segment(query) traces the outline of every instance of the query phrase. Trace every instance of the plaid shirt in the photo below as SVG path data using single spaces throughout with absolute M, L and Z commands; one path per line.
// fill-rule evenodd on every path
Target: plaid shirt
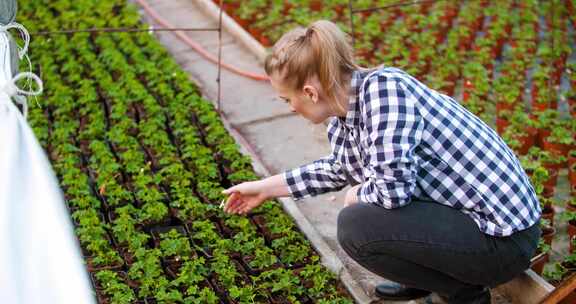
M 432 200 L 459 210 L 472 218 L 484 233 L 496 236 L 506 236 L 529 227 L 538 221 L 541 211 L 535 192 L 517 158 L 496 132 L 450 97 L 429 88 L 400 69 L 388 67 L 370 71 L 357 71 L 352 74 L 349 109 L 345 117 L 332 117 L 327 128 L 332 150 L 330 155 L 308 164 L 283 173 L 293 200 L 341 189 L 352 182 L 361 183 L 357 191 L 358 202 L 376 204 L 388 209 L 401 207 L 418 198 Z

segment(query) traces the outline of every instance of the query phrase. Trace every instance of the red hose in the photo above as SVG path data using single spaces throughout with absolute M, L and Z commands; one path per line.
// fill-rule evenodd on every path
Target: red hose
M 174 34 L 181 40 L 197 52 L 202 56 L 213 63 L 218 64 L 218 59 L 214 56 L 206 51 L 202 46 L 195 42 L 189 37 L 182 32 L 176 31 L 175 30 Z M 256 74 L 251 72 L 243 71 L 237 68 L 227 64 L 221 62 L 221 67 L 239 75 L 256 80 L 264 81 L 268 81 L 269 77 L 265 75 Z M 145 0 L 136 0 L 151 17 L 156 22 L 164 27 L 171 28 L 174 27 L 165 20 L 155 11 L 151 7 Z

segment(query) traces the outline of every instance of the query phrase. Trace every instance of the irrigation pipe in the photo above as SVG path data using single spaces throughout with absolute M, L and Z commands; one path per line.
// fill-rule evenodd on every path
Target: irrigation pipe
M 175 35 L 187 45 L 189 46 L 202 56 L 211 62 L 218 64 L 218 58 L 208 52 L 200 45 L 194 41 L 188 36 L 181 32 L 174 32 Z M 144 0 L 134 0 L 139 3 L 142 7 L 154 21 L 163 26 L 169 28 L 173 26 L 164 19 Z M 267 81 L 269 80 L 268 76 L 245 71 L 224 63 L 221 63 L 221 67 L 239 75 L 256 80 L 263 81 Z

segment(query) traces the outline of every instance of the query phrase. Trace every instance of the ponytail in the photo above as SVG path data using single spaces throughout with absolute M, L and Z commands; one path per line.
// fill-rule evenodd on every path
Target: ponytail
M 316 75 L 326 95 L 338 108 L 342 108 L 336 101 L 336 94 L 341 91 L 343 82 L 359 67 L 354 61 L 352 48 L 348 42 L 345 35 L 336 24 L 325 20 L 320 20 L 313 23 L 306 29 L 299 27 L 288 32 L 278 40 L 265 60 L 265 71 L 270 76 L 276 72 L 292 90 L 298 90 L 302 88 L 307 80 Z M 348 109 L 339 109 L 345 111 Z

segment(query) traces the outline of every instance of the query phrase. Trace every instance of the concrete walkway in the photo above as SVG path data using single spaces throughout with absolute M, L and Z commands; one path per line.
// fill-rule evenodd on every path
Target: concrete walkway
M 268 82 L 257 81 L 242 77 L 223 69 L 222 74 L 222 110 L 232 126 L 254 147 L 254 151 L 271 174 L 278 174 L 285 170 L 310 162 L 328 154 L 330 149 L 324 124 L 314 125 L 293 113 L 289 109 L 277 96 Z M 339 210 L 343 207 L 343 202 L 347 187 L 341 191 L 322 195 L 297 202 L 296 206 L 346 267 L 353 281 L 349 285 L 361 294 L 360 303 L 389 303 L 384 301 L 377 301 L 373 296 L 373 286 L 385 280 L 369 272 L 350 259 L 337 243 L 336 234 L 336 221 Z M 217 66 L 200 56 L 171 33 L 165 32 L 156 32 L 157 37 L 200 87 L 205 97 L 213 101 L 217 100 Z M 175 27 L 218 27 L 217 22 L 206 14 L 193 0 L 147 0 L 159 15 Z M 255 54 L 238 41 L 226 30 L 223 34 L 223 62 L 248 71 L 264 74 L 263 68 Z M 188 32 L 188 36 L 208 50 L 211 54 L 217 55 L 218 36 L 216 32 Z M 142 11 L 145 22 L 155 23 Z M 389 302 L 392 303 L 423 303 L 423 300 L 406 302 Z

